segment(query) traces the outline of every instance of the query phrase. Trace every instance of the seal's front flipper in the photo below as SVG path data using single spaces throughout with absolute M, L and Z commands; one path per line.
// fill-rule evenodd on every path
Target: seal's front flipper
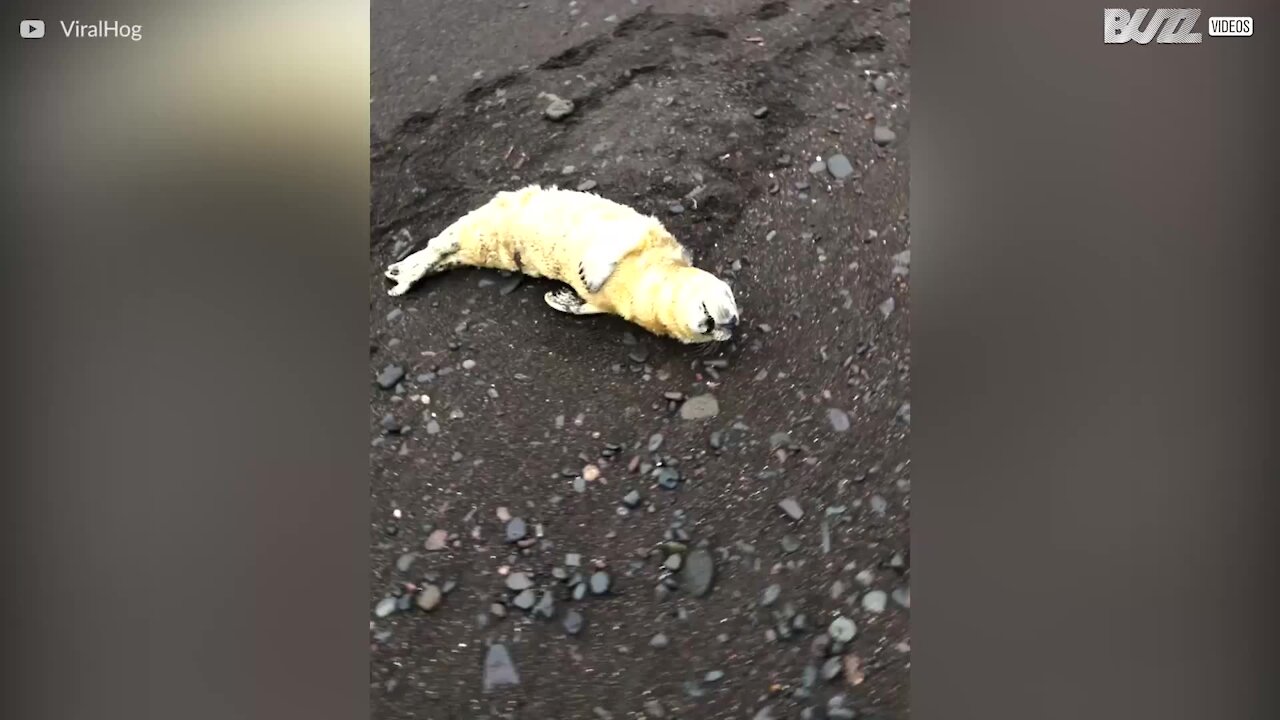
M 598 314 L 605 311 L 588 303 L 578 296 L 575 291 L 569 288 L 564 288 L 559 290 L 547 292 L 544 298 L 547 304 L 558 311 L 574 315 L 585 315 Z

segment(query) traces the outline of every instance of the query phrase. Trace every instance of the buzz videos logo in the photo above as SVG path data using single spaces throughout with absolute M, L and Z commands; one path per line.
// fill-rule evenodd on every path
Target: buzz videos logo
M 1104 43 L 1109 44 L 1123 44 L 1131 42 L 1146 45 L 1154 40 L 1156 44 L 1199 44 L 1203 42 L 1203 33 L 1196 31 L 1196 25 L 1202 13 L 1201 9 L 1180 8 L 1176 9 L 1163 8 L 1154 10 L 1144 8 L 1133 10 L 1109 8 L 1104 10 Z M 1253 20 L 1249 17 L 1210 17 L 1209 22 L 1209 35 L 1219 37 L 1247 37 L 1253 35 Z
M 1202 42 L 1202 33 L 1192 31 L 1202 12 L 1200 9 L 1156 9 L 1153 14 L 1146 8 L 1134 10 L 1104 9 L 1104 42 L 1108 44 L 1119 44 L 1133 42 L 1145 45 L 1155 39 L 1157 44 L 1198 44 Z M 1141 28 L 1142 22 L 1151 13 L 1145 29 Z

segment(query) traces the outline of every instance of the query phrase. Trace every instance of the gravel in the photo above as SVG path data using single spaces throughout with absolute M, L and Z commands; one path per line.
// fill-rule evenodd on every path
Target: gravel
M 828 172 L 834 177 L 838 179 L 846 178 L 854 173 L 854 169 L 849 159 L 844 154 L 837 154 L 828 158 L 825 165 Z
M 387 597 L 380 600 L 376 605 L 374 609 L 375 616 L 379 618 L 385 618 L 397 611 L 397 602 L 396 598 Z
M 546 96 L 551 101 L 544 110 L 544 114 L 546 118 L 552 121 L 560 121 L 572 114 L 575 109 L 575 104 L 570 100 L 553 95 Z
M 486 692 L 502 687 L 516 685 L 520 683 L 519 675 L 508 651 L 503 644 L 494 644 L 489 647 L 484 664 L 483 687 Z
M 431 611 L 437 608 L 441 603 L 443 596 L 441 589 L 434 585 L 428 584 L 421 590 L 416 599 L 416 603 L 419 608 L 425 611 Z
M 828 633 L 835 642 L 846 643 L 852 641 L 856 634 L 856 626 L 853 621 L 845 617 L 841 616 L 832 621 L 828 629 Z
M 887 146 L 896 140 L 896 134 L 893 130 L 886 126 L 878 125 L 873 129 L 873 141 L 880 146 Z
M 836 408 L 829 408 L 827 412 L 828 421 L 834 431 L 843 433 L 848 431 L 851 427 L 851 421 L 847 413 L 843 410 Z
M 507 577 L 505 585 L 509 590 L 519 592 L 531 588 L 533 583 L 529 576 L 522 572 L 516 572 L 511 574 Z
M 701 420 L 716 417 L 719 413 L 719 406 L 717 398 L 709 393 L 692 397 L 685 401 L 680 409 L 680 417 L 685 420 Z
M 882 613 L 886 609 L 888 597 L 885 592 L 877 590 L 872 590 L 863 595 L 861 602 L 862 608 L 871 613 L 877 614 Z
M 707 595 L 714 585 L 715 573 L 714 561 L 710 552 L 702 548 L 691 551 L 685 559 L 684 566 L 679 575 L 680 586 L 687 592 L 695 597 L 702 597 Z
M 585 620 L 582 614 L 575 610 L 569 610 L 566 614 L 562 622 L 563 627 L 566 633 L 570 635 L 579 635 L 585 626 Z
M 599 571 L 592 574 L 590 578 L 589 584 L 591 592 L 596 595 L 603 595 L 609 592 L 612 583 L 612 579 L 608 573 L 603 571 Z
M 512 604 L 519 609 L 527 611 L 533 608 L 536 601 L 535 593 L 529 588 L 518 593 L 512 600 Z
M 527 534 L 527 523 L 522 519 L 517 517 L 512 519 L 506 524 L 505 531 L 505 536 L 507 541 L 512 543 L 517 542 L 525 538 Z
M 379 386 L 385 390 L 393 389 L 405 377 L 405 369 L 396 365 L 387 365 L 377 376 L 376 381 Z
M 804 511 L 796 500 L 792 498 L 786 498 L 778 503 L 778 508 L 793 521 L 798 521 L 803 517 Z

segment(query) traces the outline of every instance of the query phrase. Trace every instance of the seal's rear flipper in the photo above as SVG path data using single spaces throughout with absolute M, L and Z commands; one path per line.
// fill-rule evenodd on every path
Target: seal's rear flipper
M 547 304 L 558 311 L 574 315 L 587 315 L 603 313 L 603 310 L 588 303 L 578 296 L 575 291 L 569 288 L 547 292 L 544 298 Z
M 395 282 L 394 286 L 388 289 L 388 294 L 394 296 L 402 295 L 415 283 L 424 276 L 441 272 L 454 268 L 459 264 L 456 258 L 459 248 L 457 232 L 450 232 L 456 228 L 452 227 L 429 241 L 426 247 L 388 266 L 384 273 L 385 277 Z

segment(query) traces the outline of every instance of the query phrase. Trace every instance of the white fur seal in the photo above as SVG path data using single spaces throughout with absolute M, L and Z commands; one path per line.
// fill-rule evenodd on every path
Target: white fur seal
M 669 336 L 687 344 L 729 340 L 740 317 L 730 286 L 712 274 L 692 266 L 690 253 L 654 218 L 591 193 L 530 186 L 514 192 L 500 192 L 485 205 L 465 215 L 428 242 L 426 247 L 387 267 L 384 275 L 396 283 L 388 292 L 398 297 L 424 276 L 462 266 L 501 269 L 563 281 L 571 287 L 546 293 L 545 300 L 555 310 L 578 315 L 613 313 L 655 334 Z

